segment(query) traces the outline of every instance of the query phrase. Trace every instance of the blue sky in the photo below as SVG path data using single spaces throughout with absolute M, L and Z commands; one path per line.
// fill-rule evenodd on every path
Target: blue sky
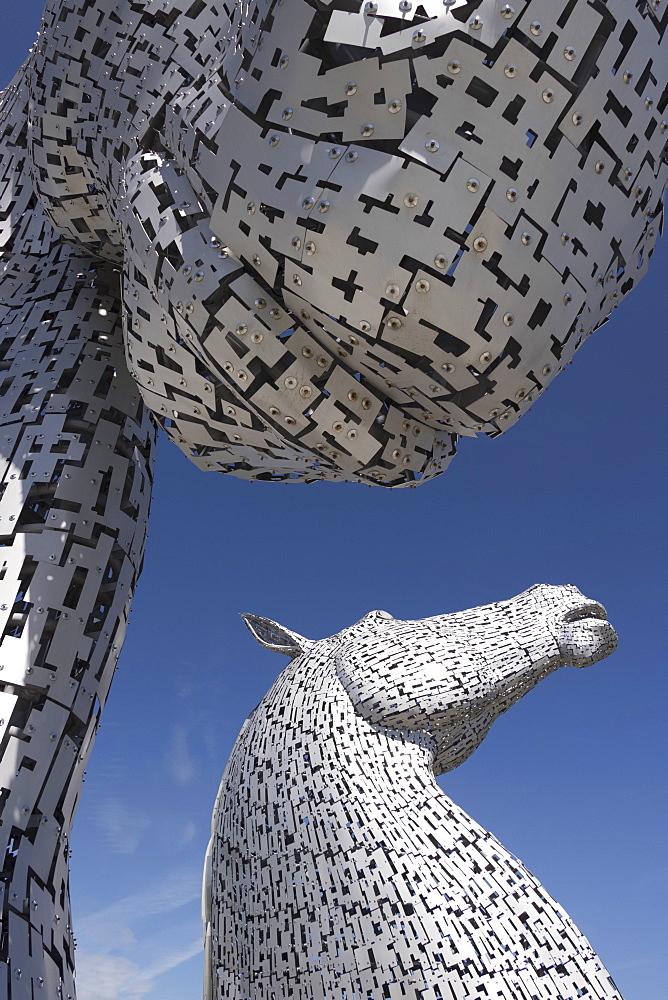
M 403 618 L 423 617 L 510 597 L 535 582 L 572 583 L 605 605 L 621 639 L 617 654 L 586 671 L 564 670 L 544 682 L 500 721 L 475 755 L 441 784 L 449 795 L 527 864 L 591 940 L 628 1000 L 664 1000 L 668 973 L 664 902 L 667 892 L 665 767 L 666 763 L 665 589 L 665 282 L 668 247 L 660 245 L 650 274 L 523 420 L 500 440 L 465 440 L 447 474 L 417 490 L 386 491 L 354 485 L 290 486 L 248 483 L 198 471 L 165 439 L 159 453 L 147 558 L 121 663 L 88 772 L 73 838 L 72 887 L 81 1000 L 200 1000 L 201 990 L 199 899 L 201 868 L 218 781 L 239 727 L 286 661 L 255 646 L 237 615 L 244 610 L 267 615 L 312 638 L 332 634 L 377 606 Z M 34 37 L 42 3 L 25 0 L 3 12 L 4 31 L 0 39 L 0 87 L 6 83 Z

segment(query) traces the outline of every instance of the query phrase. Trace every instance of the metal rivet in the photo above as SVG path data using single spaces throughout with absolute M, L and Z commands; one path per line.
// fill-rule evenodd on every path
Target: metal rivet
M 311 358 L 313 355 L 313 349 L 310 347 L 306 346 L 302 348 L 302 355 L 307 358 Z
M 418 197 L 415 193 L 409 192 L 404 196 L 403 201 L 406 207 L 413 208 L 418 204 Z
M 479 15 L 475 15 L 469 22 L 469 27 L 474 30 L 478 30 L 482 28 L 483 24 L 483 20 Z
M 393 330 L 400 329 L 403 325 L 400 318 L 395 316 L 390 318 L 387 322 L 388 327 Z
M 319 356 L 316 360 L 317 365 L 322 368 L 326 368 L 328 365 L 328 361 L 325 357 Z
M 373 14 L 377 12 L 378 7 L 377 3 L 371 1 L 366 3 L 364 9 L 367 14 Z
M 644 106 L 646 110 L 651 110 L 651 109 L 654 105 L 654 101 L 651 99 L 647 98 L 644 103 Z
M 518 194 L 517 190 L 511 187 L 507 189 L 506 193 L 506 197 L 508 201 L 513 202 L 517 200 Z
M 532 234 L 526 231 L 521 234 L 521 241 L 523 245 L 528 246 L 532 244 L 533 240 Z
M 307 385 L 305 385 L 300 388 L 299 392 L 301 397 L 307 399 L 311 397 L 313 393 L 313 389 Z
M 305 244 L 305 250 L 308 255 L 314 255 L 316 252 L 316 246 L 314 242 L 310 241 Z
M 633 77 L 633 73 L 627 70 L 623 72 L 622 77 L 624 83 L 627 84 L 630 82 Z
M 505 4 L 500 11 L 501 16 L 506 19 L 509 19 L 513 17 L 515 13 L 515 9 L 509 4 Z
M 289 120 L 293 117 L 294 111 L 292 107 L 287 107 L 283 109 L 281 116 L 283 120 Z
M 425 149 L 430 152 L 437 152 L 440 148 L 440 143 L 434 139 L 429 139 L 425 144 Z
M 328 154 L 329 158 L 337 158 L 342 154 L 342 149 L 338 147 L 333 147 L 328 150 Z
M 370 123 L 364 123 L 360 129 L 362 136 L 366 137 L 370 137 L 374 132 L 374 125 Z
M 543 376 L 549 375 L 552 371 L 552 369 L 550 365 L 546 365 L 542 368 L 542 372 Z
M 267 305 L 266 301 L 262 298 L 254 298 L 254 304 L 255 308 L 260 309 L 264 309 Z
M 475 178 L 469 178 L 466 184 L 468 191 L 474 193 L 478 192 L 480 186 L 480 182 Z
M 430 291 L 430 283 L 425 279 L 420 279 L 415 283 L 415 288 L 418 293 L 425 294 Z
M 328 212 L 331 206 L 329 200 L 323 198 L 318 204 L 318 210 L 320 213 L 324 213 Z
M 311 209 L 315 203 L 315 199 L 308 197 L 302 200 L 302 208 L 306 210 Z
M 473 244 L 473 248 L 478 252 L 482 252 L 486 249 L 488 244 L 487 239 L 483 236 L 479 236 L 474 239 Z
M 571 239 L 570 234 L 566 232 L 562 232 L 560 236 L 560 239 L 563 245 L 567 244 L 570 240 Z
M 284 55 L 280 59 L 278 64 L 280 69 L 283 69 L 287 67 L 289 63 L 289 57 Z
M 357 346 L 359 343 L 359 339 L 356 337 L 352 335 L 351 334 L 348 338 L 349 343 L 354 346 Z
M 442 370 L 449 374 L 454 372 L 456 370 L 456 366 L 451 363 L 446 363 L 441 366 Z
M 421 44 L 427 41 L 427 37 L 425 33 L 422 29 L 418 29 L 413 32 L 412 39 L 417 44 Z
M 274 134 L 269 137 L 268 142 L 269 146 L 273 147 L 279 144 L 280 140 L 280 135 Z
M 571 119 L 573 124 L 578 127 L 582 122 L 583 120 L 583 115 L 578 112 L 574 112 Z
M 574 61 L 576 54 L 576 49 L 572 46 L 566 46 L 563 51 L 564 58 L 570 61 Z
M 400 294 L 400 287 L 395 284 L 388 284 L 385 290 L 385 294 L 390 297 L 394 297 Z
M 349 150 L 346 154 L 345 158 L 345 162 L 351 163 L 357 160 L 358 156 L 358 152 L 354 150 Z
M 504 74 L 509 78 L 514 78 L 517 74 L 517 68 L 515 64 L 509 63 L 504 66 Z
M 252 342 L 257 344 L 262 342 L 264 338 L 262 332 L 256 331 L 252 333 L 251 338 L 250 338 Z
M 287 415 L 284 419 L 286 424 L 290 425 L 294 425 L 296 424 L 296 420 L 292 417 Z
M 542 93 L 542 100 L 546 103 L 552 103 L 554 99 L 555 93 L 551 88 L 546 88 Z
M 399 99 L 395 99 L 388 102 L 387 107 L 388 111 L 394 114 L 400 112 L 402 109 L 402 103 Z
M 371 325 L 368 321 L 364 320 L 363 320 L 358 323 L 360 329 L 364 332 L 369 332 L 371 329 Z
M 434 258 L 434 265 L 440 269 L 445 269 L 448 264 L 448 260 L 445 256 L 441 254 L 437 254 Z
M 600 160 L 595 163 L 594 169 L 597 174 L 599 174 L 603 172 L 605 168 L 605 163 Z
M 539 36 L 542 32 L 542 26 L 541 22 L 537 21 L 533 21 L 530 25 L 529 29 L 531 33 L 535 36 Z
M 285 387 L 289 389 L 294 389 L 297 385 L 297 379 L 292 376 L 288 376 L 284 381 Z
M 455 58 L 454 60 L 450 60 L 447 64 L 447 68 L 448 72 L 452 75 L 457 75 L 461 70 L 461 62 Z
M 411 10 L 412 6 L 411 2 L 408 0 L 402 0 L 399 4 L 399 9 L 403 12 L 407 12 Z
M 301 248 L 302 242 L 300 238 L 298 237 L 294 237 L 291 241 L 291 246 L 295 249 L 299 250 Z
M 347 96 L 351 96 L 355 94 L 358 90 L 358 86 L 356 82 L 351 81 L 346 84 L 344 89 Z
M 515 321 L 515 315 L 511 312 L 506 312 L 503 317 L 503 321 L 506 326 L 512 326 Z
M 492 354 L 489 352 L 484 352 L 480 355 L 479 360 L 481 364 L 488 364 L 492 359 Z
M 256 266 L 260 266 L 261 264 L 261 258 L 256 253 L 252 258 L 252 263 Z

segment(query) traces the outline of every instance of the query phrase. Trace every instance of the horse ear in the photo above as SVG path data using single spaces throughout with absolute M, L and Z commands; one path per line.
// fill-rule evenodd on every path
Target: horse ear
M 268 650 L 286 655 L 291 658 L 295 657 L 306 651 L 313 645 L 313 641 L 305 638 L 297 633 L 289 630 L 277 623 L 262 616 L 251 614 L 242 614 L 241 616 L 245 624 L 258 643 Z

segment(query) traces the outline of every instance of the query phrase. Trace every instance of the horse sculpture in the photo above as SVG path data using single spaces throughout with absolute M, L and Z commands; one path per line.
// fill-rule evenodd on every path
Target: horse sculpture
M 499 434 L 519 418 L 644 273 L 659 231 L 665 175 L 664 66 L 658 47 L 668 22 L 662 5 L 618 0 L 412 1 L 243 0 L 227 7 L 210 0 L 48 0 L 32 53 L 0 99 L 0 440 L 3 465 L 0 495 L 0 584 L 3 925 L 0 948 L 13 1000 L 30 1000 L 43 985 L 73 998 L 74 963 L 68 900 L 67 844 L 83 773 L 123 641 L 130 601 L 142 564 L 157 425 L 202 469 L 263 481 L 352 480 L 391 487 L 415 485 L 439 474 L 453 457 L 458 435 Z
M 537 585 L 509 601 L 419 621 L 399 621 L 378 610 L 328 639 L 312 642 L 260 616 L 243 616 L 260 644 L 293 659 L 243 726 L 224 773 L 214 813 L 204 893 L 207 945 L 206 1000 L 353 1000 L 407 997 L 422 1000 L 461 1000 L 484 997 L 523 1000 L 585 997 L 619 1000 L 617 989 L 584 937 L 520 861 L 446 797 L 433 779 L 461 764 L 483 740 L 494 720 L 548 675 L 565 664 L 585 667 L 614 651 L 617 639 L 601 605 L 587 600 L 575 587 Z

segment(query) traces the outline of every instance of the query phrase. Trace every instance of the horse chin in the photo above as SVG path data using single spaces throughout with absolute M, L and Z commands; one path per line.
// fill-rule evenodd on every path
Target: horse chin
M 606 620 L 597 617 L 593 617 L 562 624 L 559 634 L 559 650 L 567 664 L 580 668 L 589 666 L 611 654 L 617 648 L 617 634 L 612 625 Z

